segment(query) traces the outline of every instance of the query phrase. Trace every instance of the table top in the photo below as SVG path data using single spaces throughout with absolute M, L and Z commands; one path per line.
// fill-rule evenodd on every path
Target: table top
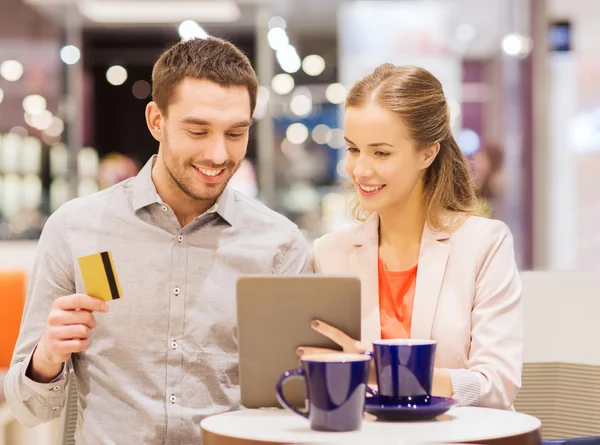
M 374 443 L 383 443 L 391 439 L 414 442 L 472 442 L 517 436 L 537 431 L 541 426 L 540 420 L 532 416 L 510 411 L 473 407 L 457 407 L 431 421 L 409 422 L 391 422 L 377 421 L 373 415 L 366 414 L 361 431 L 341 433 L 316 432 L 311 430 L 307 419 L 285 410 L 275 409 L 243 410 L 226 413 L 204 419 L 201 424 L 202 429 L 216 435 L 234 438 L 268 442 L 291 443 L 331 443 L 343 441 L 359 441 L 367 438 Z

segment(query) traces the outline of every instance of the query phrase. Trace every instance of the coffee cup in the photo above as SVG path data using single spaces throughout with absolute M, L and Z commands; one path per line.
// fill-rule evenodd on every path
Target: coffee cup
M 333 431 L 338 432 L 359 430 L 362 424 L 371 357 L 364 354 L 333 353 L 309 355 L 301 358 L 301 368 L 288 371 L 282 374 L 277 384 L 277 397 L 282 406 L 310 420 L 311 429 L 318 431 Z M 283 393 L 283 386 L 286 381 L 293 378 L 301 378 L 305 380 L 308 403 L 308 408 L 306 412 L 302 412 L 287 402 Z
M 389 339 L 387 340 L 378 340 L 373 343 L 373 350 L 371 354 L 374 359 L 376 372 L 377 389 L 374 393 L 379 399 L 379 403 L 386 405 L 415 404 L 427 404 L 430 399 L 433 379 L 436 344 L 435 340 L 401 339 Z

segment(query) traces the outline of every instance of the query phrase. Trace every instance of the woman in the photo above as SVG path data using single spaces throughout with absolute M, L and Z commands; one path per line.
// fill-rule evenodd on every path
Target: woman
M 448 108 L 441 84 L 431 73 L 419 67 L 396 67 L 386 63 L 354 85 L 347 97 L 344 130 L 348 148 L 346 170 L 358 194 L 356 212 L 368 216 L 361 225 L 326 235 L 314 243 L 314 268 L 317 273 L 358 274 L 362 288 L 362 338 L 359 342 L 320 321 L 313 322 L 313 328 L 336 342 L 348 353 L 369 350 L 373 341 L 380 338 L 404 338 L 433 339 L 437 341 L 433 395 L 454 397 L 461 405 L 511 409 L 521 383 L 522 353 L 522 320 L 520 280 L 514 258 L 513 239 L 507 226 L 502 222 L 477 216 L 477 203 L 467 164 L 451 133 Z M 298 355 L 320 352 L 315 348 L 300 347 Z

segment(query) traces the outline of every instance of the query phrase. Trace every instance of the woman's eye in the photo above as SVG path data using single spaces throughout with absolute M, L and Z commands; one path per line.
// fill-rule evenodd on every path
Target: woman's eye
M 377 151 L 376 153 L 375 151 L 375 155 L 381 157 L 386 157 L 390 155 L 390 153 L 388 152 Z

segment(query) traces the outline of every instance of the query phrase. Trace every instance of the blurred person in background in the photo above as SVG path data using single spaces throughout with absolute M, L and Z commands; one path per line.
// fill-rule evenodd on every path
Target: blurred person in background
M 101 190 L 108 188 L 129 178 L 136 176 L 139 171 L 139 167 L 134 160 L 127 156 L 117 153 L 111 153 L 101 159 L 98 168 L 98 177 L 99 185 Z
M 503 181 L 504 177 L 503 172 L 504 154 L 500 145 L 492 142 L 488 142 L 481 147 L 473 156 L 473 161 L 472 165 L 474 182 L 476 187 L 476 194 L 483 204 L 485 215 L 498 217 L 498 208 L 501 200 L 503 189 Z
M 521 383 L 523 337 L 520 277 L 515 262 L 512 234 L 503 222 L 478 216 L 478 204 L 467 163 L 451 133 L 449 110 L 441 84 L 430 72 L 418 67 L 400 67 L 384 64 L 354 85 L 347 96 L 344 129 L 347 146 L 346 170 L 357 192 L 355 214 L 364 223 L 328 234 L 314 242 L 314 268 L 317 273 L 357 274 L 362 282 L 362 338 L 358 341 L 319 320 L 313 323 L 314 329 L 339 344 L 345 352 L 363 352 L 371 349 L 374 340 L 404 338 L 433 339 L 437 344 L 432 395 L 455 398 L 461 404 L 511 410 Z M 298 355 L 324 352 L 315 348 L 300 347 Z
M 40 240 L 20 333 L 5 384 L 6 398 L 16 417 L 28 427 L 60 417 L 64 405 L 70 365 L 77 381 L 79 413 L 75 439 L 77 444 L 188 444 L 200 442 L 200 421 L 205 417 L 238 408 L 240 399 L 236 329 L 235 296 L 236 278 L 243 274 L 296 274 L 311 268 L 308 245 L 295 224 L 227 185 L 244 160 L 257 95 L 258 81 L 248 58 L 229 42 L 214 37 L 179 42 L 162 54 L 153 69 L 153 101 L 145 108 L 148 128 L 159 144 L 158 155 L 153 156 L 136 176 L 96 194 L 68 202 L 49 217 Z M 77 258 L 110 250 L 121 290 L 121 298 L 106 302 L 86 294 Z

